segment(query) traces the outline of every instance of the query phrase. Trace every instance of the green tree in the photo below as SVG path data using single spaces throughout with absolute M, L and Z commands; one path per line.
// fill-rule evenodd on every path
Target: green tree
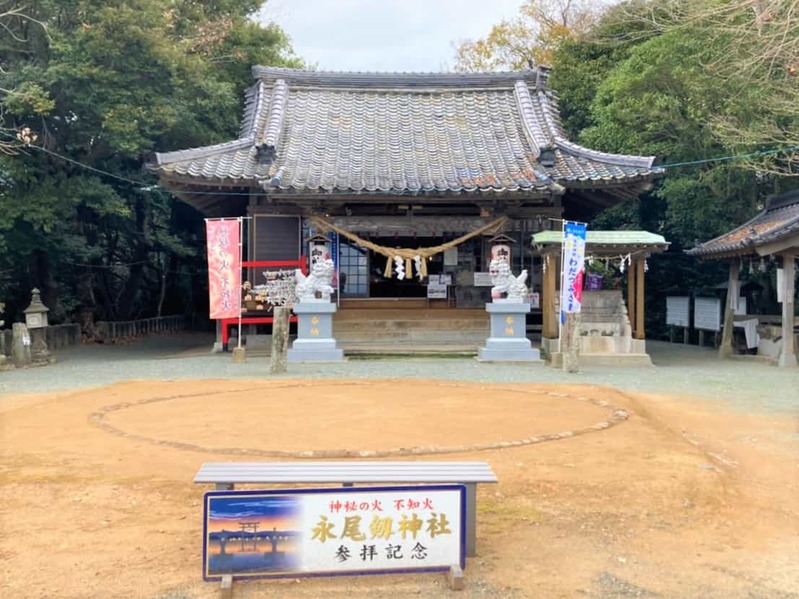
M 461 41 L 456 47 L 456 70 L 464 71 L 529 69 L 539 65 L 551 65 L 554 50 L 566 40 L 578 38 L 587 32 L 596 21 L 603 8 L 603 4 L 586 0 L 526 0 L 520 8 L 520 14 L 515 18 L 503 21 L 493 27 L 484 39 Z
M 142 166 L 150 152 L 218 142 L 236 135 L 239 124 L 243 88 L 251 83 L 251 64 L 302 65 L 291 53 L 286 35 L 275 26 L 261 27 L 249 18 L 262 2 L 231 0 L 210 3 L 191 0 L 38 0 L 27 5 L 28 20 L 12 19 L 13 40 L 0 46 L 3 129 L 17 131 L 27 128 L 38 137 L 38 143 L 0 161 L 0 244 L 4 244 L 0 266 L 11 301 L 22 308 L 31 285 L 41 286 L 55 319 L 77 316 L 90 334 L 95 318 L 122 319 L 154 314 L 163 306 L 166 288 L 185 291 L 187 270 L 202 271 L 200 220 L 179 207 L 173 198 L 151 185 L 137 183 L 148 177 Z M 91 171 L 75 163 L 90 164 Z M 31 28 L 33 21 L 45 27 Z

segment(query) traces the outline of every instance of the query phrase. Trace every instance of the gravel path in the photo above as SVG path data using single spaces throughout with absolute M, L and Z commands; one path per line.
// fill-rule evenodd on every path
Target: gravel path
M 289 364 L 288 373 L 277 378 L 350 378 L 359 379 L 405 377 L 496 383 L 503 382 L 581 383 L 612 386 L 623 391 L 652 393 L 723 402 L 733 409 L 762 414 L 799 415 L 799 370 L 781 369 L 763 363 L 738 360 L 719 360 L 713 349 L 651 341 L 647 344 L 655 366 L 651 368 L 621 367 L 585 367 L 577 374 L 568 374 L 541 364 L 481 363 L 470 357 L 351 359 L 341 363 L 309 364 Z M 51 392 L 107 385 L 122 380 L 172 380 L 210 378 L 248 379 L 270 377 L 267 371 L 268 357 L 251 355 L 245 364 L 233 364 L 229 353 L 210 354 L 211 337 L 204 334 L 180 334 L 167 336 L 154 336 L 128 345 L 118 346 L 94 345 L 69 348 L 58 352 L 58 363 L 44 368 L 19 369 L 0 373 L 0 401 L 5 394 L 25 392 Z

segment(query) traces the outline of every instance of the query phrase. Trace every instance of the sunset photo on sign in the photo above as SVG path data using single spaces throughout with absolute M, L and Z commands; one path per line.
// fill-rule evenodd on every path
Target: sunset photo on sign
M 272 573 L 283 574 L 296 570 L 301 559 L 298 551 L 301 526 L 301 504 L 296 497 L 278 495 L 232 496 L 206 496 L 205 542 L 206 546 L 204 568 L 206 576 L 219 576 L 224 574 L 265 576 Z

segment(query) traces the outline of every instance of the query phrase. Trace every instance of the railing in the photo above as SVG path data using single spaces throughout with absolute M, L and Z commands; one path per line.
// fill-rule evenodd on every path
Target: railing
M 108 322 L 96 322 L 102 340 L 108 342 L 114 342 L 115 340 L 135 338 L 150 334 L 173 333 L 187 329 L 187 319 L 183 314 L 173 316 L 157 317 L 132 321 Z M 82 339 L 81 326 L 75 323 L 48 326 L 44 329 L 46 342 L 49 350 L 53 351 L 66 347 L 80 344 Z M 11 356 L 13 336 L 11 329 L 0 330 L 0 355 Z
M 156 317 L 131 321 L 103 321 L 95 323 L 103 340 L 112 342 L 119 339 L 135 338 L 151 334 L 170 333 L 186 330 L 186 315 L 174 315 L 170 316 Z

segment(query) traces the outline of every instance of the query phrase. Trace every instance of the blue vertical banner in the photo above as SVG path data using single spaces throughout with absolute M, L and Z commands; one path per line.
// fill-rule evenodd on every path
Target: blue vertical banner
M 564 231 L 562 259 L 560 311 L 561 324 L 565 323 L 567 313 L 580 312 L 581 307 L 585 269 L 585 248 L 587 227 L 585 223 L 565 221 L 564 226 Z
M 330 253 L 330 257 L 333 261 L 338 273 L 339 259 L 339 237 L 338 233 L 334 232 L 330 232 L 328 236 L 330 240 L 330 244 L 331 248 Z

